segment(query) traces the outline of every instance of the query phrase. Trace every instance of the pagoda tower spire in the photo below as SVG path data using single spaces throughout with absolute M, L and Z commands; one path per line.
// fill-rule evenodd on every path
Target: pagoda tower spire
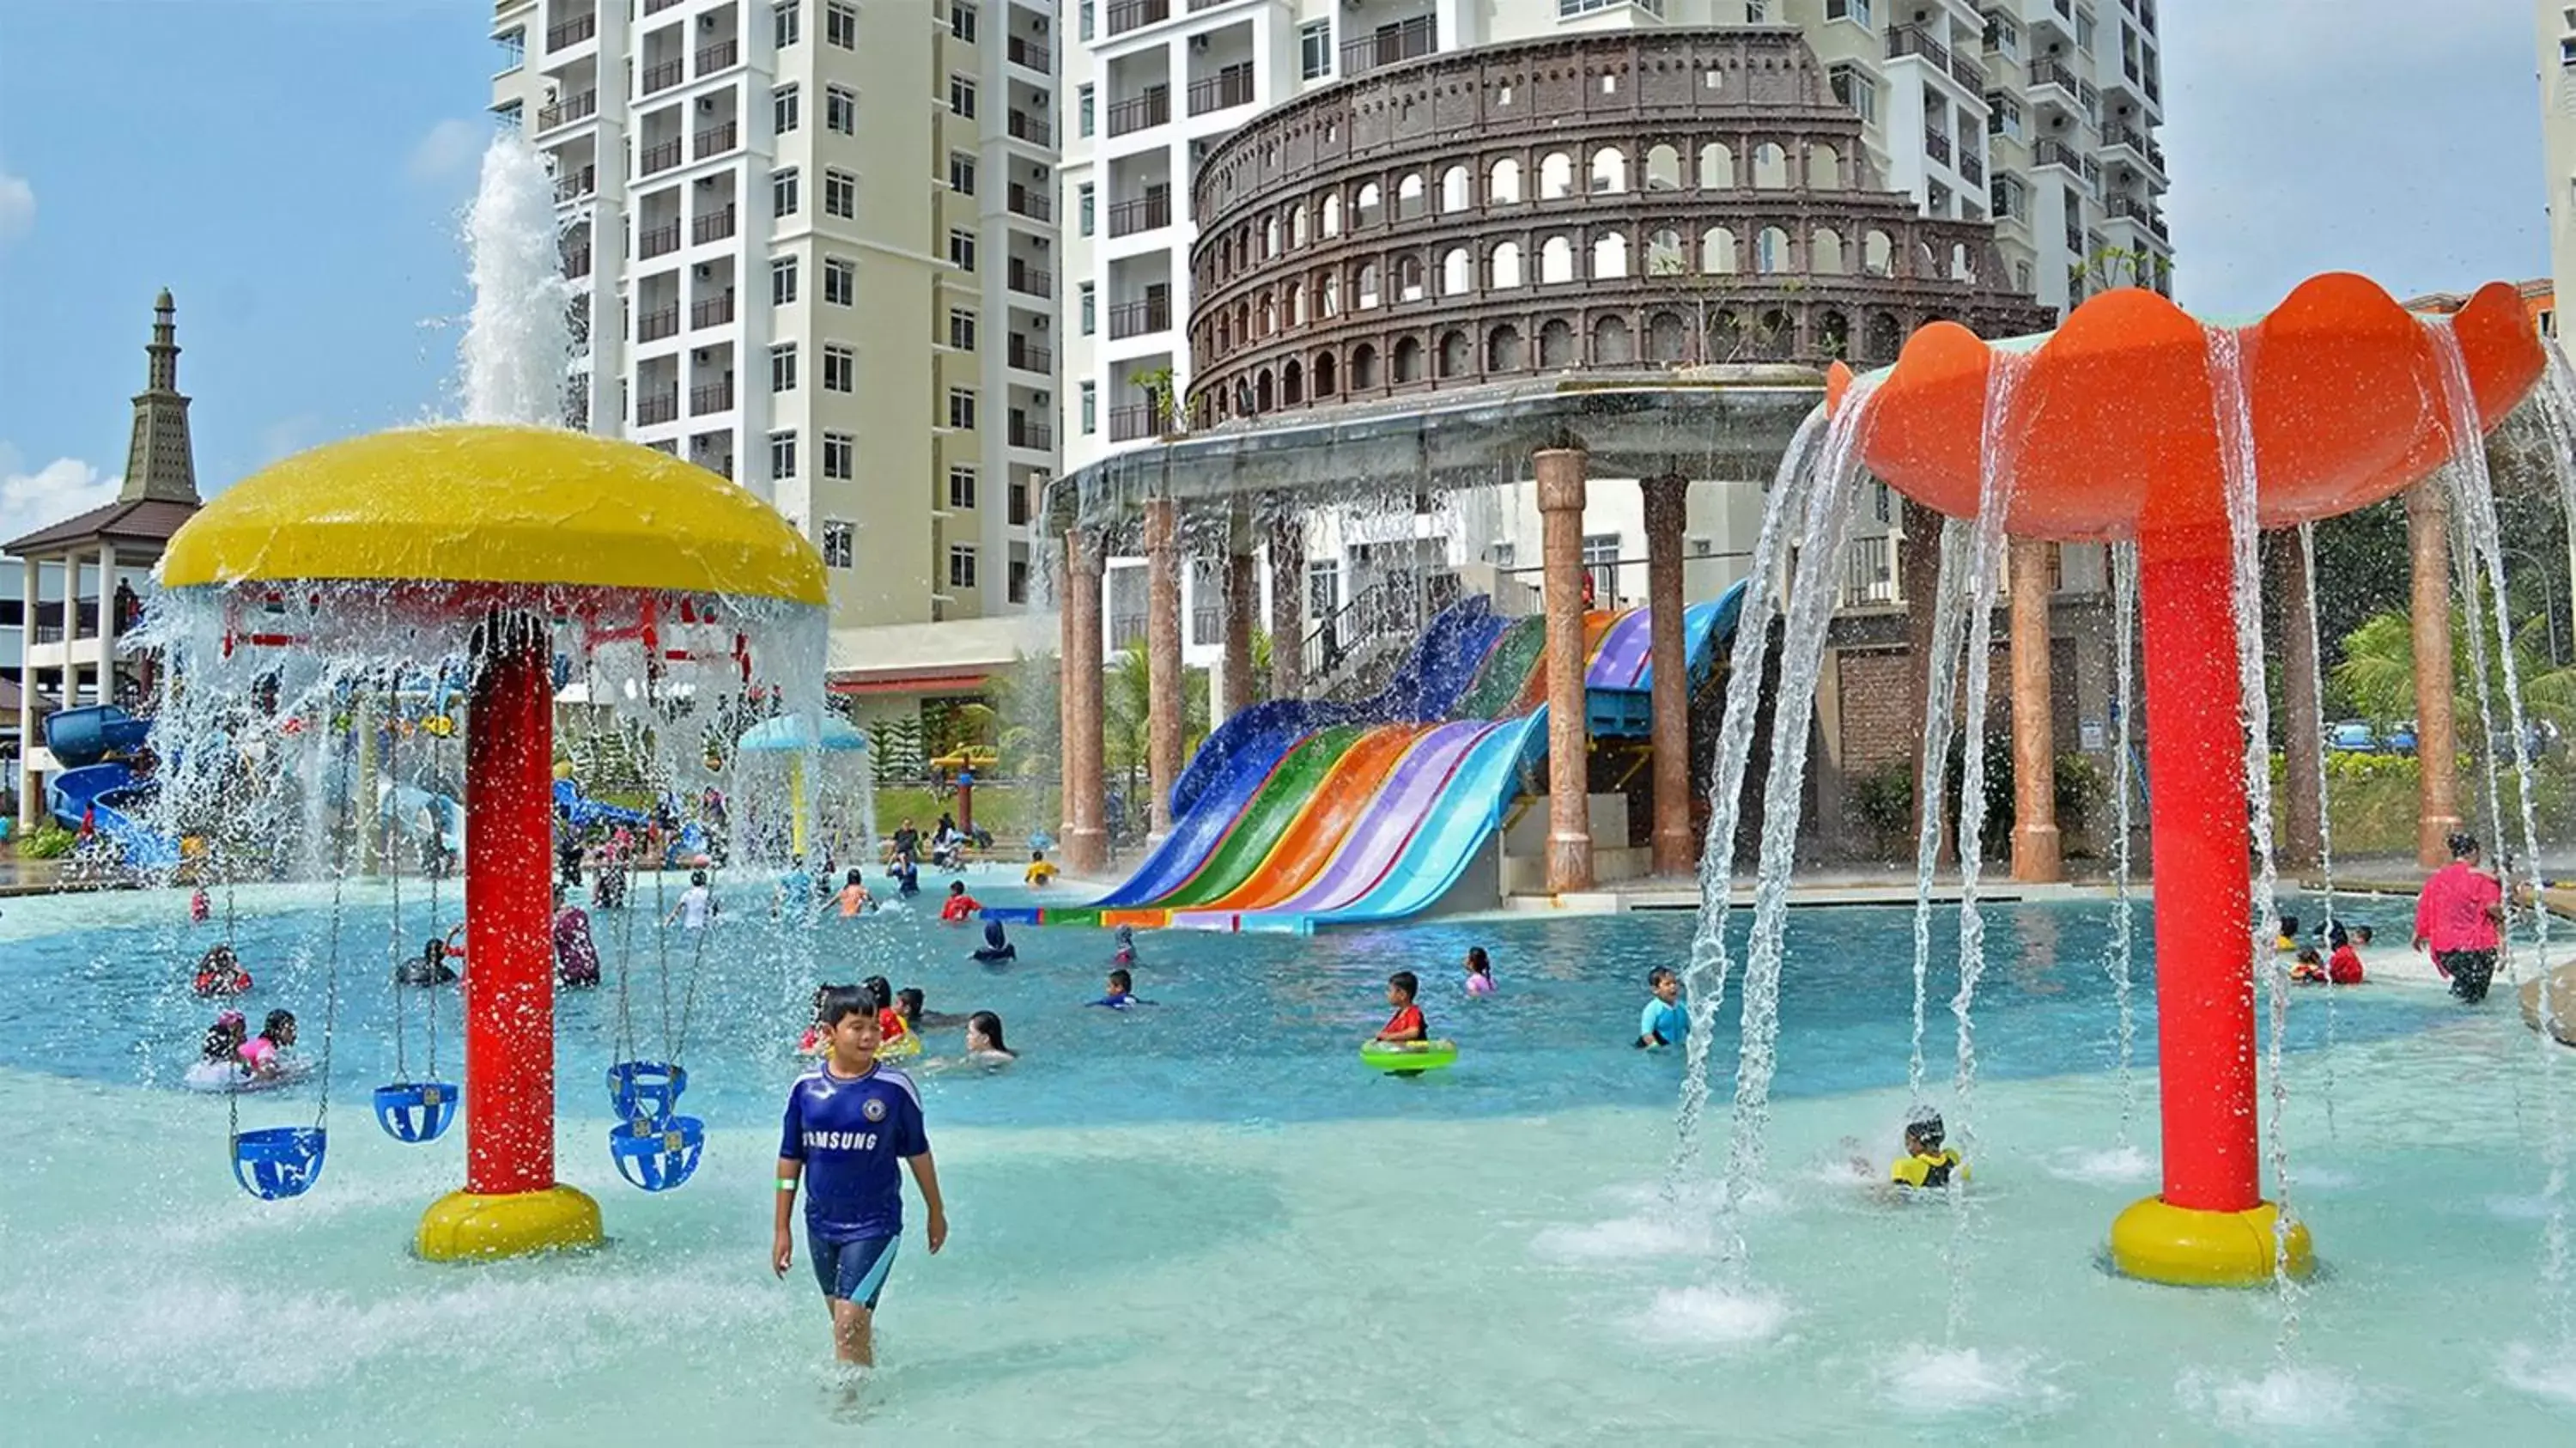
M 155 500 L 197 505 L 202 501 L 197 490 L 188 413 L 190 399 L 177 390 L 177 367 L 180 348 L 175 339 L 175 303 L 166 287 L 157 294 L 151 342 L 147 346 L 147 387 L 133 397 L 133 421 L 120 502 Z

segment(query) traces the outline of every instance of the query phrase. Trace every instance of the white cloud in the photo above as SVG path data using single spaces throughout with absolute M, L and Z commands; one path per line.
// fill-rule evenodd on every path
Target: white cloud
M 0 171 L 0 241 L 21 237 L 32 231 L 36 220 L 37 202 L 31 185 L 24 177 Z
M 15 538 L 113 501 L 122 478 L 104 475 L 97 468 L 81 460 L 61 457 L 32 472 L 21 472 L 12 464 L 0 479 L 0 541 Z M 0 449 L 8 459 L 15 459 L 14 451 Z
M 416 181 L 425 182 L 441 180 L 461 173 L 480 156 L 488 140 L 488 128 L 473 120 L 450 118 L 436 122 L 412 149 L 408 162 L 409 175 Z

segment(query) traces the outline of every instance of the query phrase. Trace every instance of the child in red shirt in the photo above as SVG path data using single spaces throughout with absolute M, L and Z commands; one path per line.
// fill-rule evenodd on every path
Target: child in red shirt
M 1389 976 L 1386 998 L 1388 1004 L 1396 1008 L 1388 1023 L 1377 1033 L 1374 1040 L 1392 1043 L 1409 1043 L 1426 1041 L 1428 1037 L 1427 1023 L 1415 1000 L 1419 982 L 1411 971 L 1398 971 Z
M 2367 944 L 2373 940 L 2372 926 L 2355 924 L 2348 932 L 2338 924 L 2332 932 L 2332 949 L 2327 962 L 2327 971 L 2330 982 L 2336 985 L 2354 985 L 2364 981 L 2364 966 L 2354 943 Z
M 948 897 L 942 904 L 940 916 L 943 923 L 963 923 L 970 919 L 981 907 L 980 902 L 967 894 L 963 880 L 951 881 Z

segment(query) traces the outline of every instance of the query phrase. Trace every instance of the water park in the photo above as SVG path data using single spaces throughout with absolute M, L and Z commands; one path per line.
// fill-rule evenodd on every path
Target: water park
M 296 450 L 194 505 L 159 539 L 134 609 L 66 607 L 65 660 L 95 640 L 98 701 L 45 716 L 42 815 L 76 842 L 58 875 L 0 907 L 0 1067 L 11 1208 L 0 1216 L 0 1412 L 32 1441 L 155 1441 L 203 1432 L 212 1408 L 277 1441 L 794 1442 L 859 1427 L 981 1441 L 1844 1441 L 1865 1435 L 2077 1441 L 2563 1441 L 2576 1427 L 2576 1293 L 2569 1234 L 2576 984 L 2565 837 L 2513 584 L 2533 563 L 2498 514 L 2529 493 L 2576 533 L 2576 371 L 2504 283 L 2413 310 L 2361 275 L 2318 274 L 2258 318 L 2196 318 L 2148 287 L 2109 288 L 2029 336 L 1928 318 L 1873 364 L 1717 366 L 1444 391 L 1327 415 L 1220 421 L 1060 478 L 1044 500 L 1059 687 L 1032 709 L 1053 816 L 1024 840 L 977 833 L 968 755 L 934 838 L 879 808 L 873 739 L 825 684 L 831 575 L 800 527 L 743 486 L 662 450 L 558 427 L 567 346 L 549 176 L 509 141 L 485 162 L 461 415 Z M 1501 487 L 1533 488 L 1543 537 L 1533 580 L 1415 598 L 1348 656 L 1275 648 L 1255 699 L 1249 606 L 1226 610 L 1223 719 L 1189 748 L 1180 595 L 1185 557 L 1301 575 L 1298 528 L 1321 508 L 1410 519 Z M 2402 496 L 2415 580 L 2422 844 L 2401 863 L 2294 859 L 2342 786 L 2318 697 L 2317 528 Z M 1825 712 L 1861 706 L 1823 677 L 1861 516 L 1888 498 L 1918 518 L 1917 688 L 1901 698 L 1905 861 L 1867 877 L 1815 868 Z M 2048 794 L 2000 788 L 2021 672 L 2032 544 L 2099 547 L 2113 598 L 2105 848 L 2066 884 L 2014 878 L 2001 843 L 2057 866 Z M 1112 851 L 1103 572 L 1109 557 L 1145 560 L 1143 847 Z M 907 1163 L 902 1226 L 811 1288 L 807 1253 L 852 1245 L 789 1228 L 798 1175 L 884 1135 Z M 1686 566 L 1690 488 L 1745 475 L 1759 521 L 1734 579 L 1694 592 Z M 1650 544 L 1643 601 L 1597 597 L 1584 546 L 1588 496 L 1639 487 Z M 851 1305 L 875 1312 L 869 1371 L 848 1368 Z

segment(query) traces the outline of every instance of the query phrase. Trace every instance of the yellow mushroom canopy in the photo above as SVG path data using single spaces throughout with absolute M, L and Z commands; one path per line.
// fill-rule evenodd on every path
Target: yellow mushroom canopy
M 167 587 L 320 580 L 416 581 L 705 592 L 823 606 L 826 574 L 817 550 L 769 505 L 713 472 L 642 445 L 554 429 L 520 426 L 446 425 L 389 431 L 328 444 L 279 461 L 220 494 L 177 532 L 166 549 L 161 580 Z

